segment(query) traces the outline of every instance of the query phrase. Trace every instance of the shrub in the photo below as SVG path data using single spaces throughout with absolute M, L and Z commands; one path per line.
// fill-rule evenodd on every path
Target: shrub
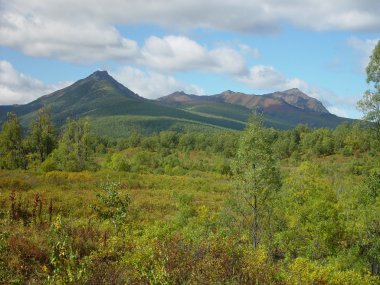
M 0 177 L 0 189 L 12 189 L 21 191 L 25 191 L 31 189 L 32 187 L 32 186 L 26 179 L 2 177 L 1 179 Z
M 286 284 L 293 285 L 318 284 L 324 284 L 343 285 L 347 284 L 354 285 L 372 285 L 379 284 L 379 277 L 371 276 L 367 274 L 363 275 L 359 273 L 352 271 L 340 271 L 336 268 L 332 266 L 323 266 L 304 258 L 296 258 L 290 265 L 287 271 L 286 276 Z
M 116 231 L 119 232 L 120 228 L 126 221 L 130 200 L 128 195 L 121 196 L 118 191 L 120 187 L 120 183 L 107 180 L 106 182 L 102 183 L 100 188 L 104 194 L 97 194 L 98 205 L 93 205 L 91 206 L 94 211 L 99 219 L 103 220 L 107 220 L 111 221 Z
M 110 161 L 108 165 L 112 170 L 121 171 L 125 171 L 129 172 L 131 170 L 131 166 L 126 156 L 122 154 L 118 153 L 114 154 L 113 154 Z

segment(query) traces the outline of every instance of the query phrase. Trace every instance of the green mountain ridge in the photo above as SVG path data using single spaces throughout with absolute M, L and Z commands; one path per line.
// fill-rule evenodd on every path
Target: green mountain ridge
M 288 90 L 261 95 L 247 94 L 228 90 L 219 94 L 200 96 L 187 94 L 183 92 L 176 92 L 158 99 L 158 101 L 187 110 L 196 110 L 205 114 L 209 114 L 233 118 L 239 118 L 239 120 L 246 122 L 250 113 L 254 110 L 263 113 L 264 119 L 267 126 L 283 129 L 293 128 L 298 124 L 306 124 L 312 127 L 321 127 L 334 128 L 341 123 L 345 121 L 352 122 L 352 119 L 342 118 L 332 114 L 325 108 L 321 102 L 314 98 L 310 97 L 296 88 Z
M 216 95 L 204 96 L 191 95 L 181 92 L 176 92 L 170 95 L 154 100 L 143 98 L 118 82 L 105 71 L 97 71 L 89 76 L 76 82 L 70 86 L 41 97 L 34 101 L 24 105 L 0 106 L 0 122 L 5 121 L 7 112 L 13 112 L 19 116 L 23 125 L 28 126 L 35 116 L 40 108 L 45 107 L 49 109 L 56 126 L 63 126 L 68 118 L 75 118 L 88 117 L 93 126 L 94 132 L 100 135 L 106 135 L 118 137 L 126 136 L 133 131 L 148 133 L 170 130 L 184 131 L 189 129 L 206 131 L 229 130 L 243 130 L 249 116 L 253 109 L 262 112 L 267 126 L 282 129 L 292 128 L 300 123 L 307 124 L 313 127 L 325 127 L 334 128 L 340 123 L 349 119 L 340 118 L 329 113 L 318 100 L 309 97 L 297 89 L 267 94 L 260 96 L 228 91 Z

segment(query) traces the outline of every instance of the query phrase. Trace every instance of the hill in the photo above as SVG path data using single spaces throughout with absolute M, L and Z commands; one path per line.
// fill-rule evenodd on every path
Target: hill
M 5 120 L 7 112 L 14 112 L 19 116 L 24 126 L 28 126 L 40 108 L 45 107 L 50 109 L 54 121 L 57 126 L 62 126 L 68 118 L 75 118 L 88 117 L 93 123 L 93 130 L 98 134 L 119 137 L 127 136 L 133 131 L 148 133 L 157 132 L 164 130 L 196 130 L 200 131 L 235 130 L 243 130 L 249 116 L 253 109 L 259 110 L 263 113 L 266 125 L 280 129 L 289 129 L 300 123 L 307 124 L 314 127 L 327 127 L 334 128 L 340 123 L 349 119 L 340 118 L 329 113 L 319 101 L 306 95 L 297 89 L 293 89 L 259 96 L 229 91 L 209 96 L 199 96 L 178 92 L 153 100 L 143 98 L 118 82 L 105 71 L 97 71 L 65 88 L 41 97 L 34 101 L 24 105 L 0 106 L 0 122 Z

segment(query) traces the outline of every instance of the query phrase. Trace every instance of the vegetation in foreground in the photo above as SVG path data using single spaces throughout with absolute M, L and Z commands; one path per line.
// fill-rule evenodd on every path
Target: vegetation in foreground
M 16 117 L 11 115 L 1 134 L 2 150 L 8 147 L 8 156 L 1 156 L 0 186 L 1 190 L 0 276 L 4 284 L 262 284 L 378 284 L 380 258 L 379 219 L 380 162 L 378 158 L 379 145 L 374 132 L 362 125 L 341 125 L 336 130 L 314 129 L 302 125 L 291 131 L 278 131 L 263 128 L 259 118 L 252 121 L 244 133 L 216 133 L 212 134 L 163 132 L 156 135 L 144 136 L 135 133 L 126 139 L 117 140 L 93 137 L 85 121 L 70 121 L 58 140 L 49 122 L 48 113 L 41 111 L 38 121 L 32 124 L 29 134 L 24 137 Z

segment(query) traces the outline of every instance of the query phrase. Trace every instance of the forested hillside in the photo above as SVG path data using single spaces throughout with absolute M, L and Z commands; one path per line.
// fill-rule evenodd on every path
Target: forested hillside
M 217 95 L 207 96 L 188 95 L 182 92 L 176 92 L 170 95 L 155 100 L 151 100 L 141 97 L 118 82 L 105 71 L 97 71 L 89 76 L 76 82 L 69 86 L 39 98 L 27 104 L 22 105 L 0 106 L 0 124 L 6 121 L 8 112 L 12 112 L 18 116 L 22 125 L 26 128 L 37 117 L 38 111 L 42 108 L 49 110 L 52 121 L 58 128 L 64 127 L 67 119 L 87 118 L 92 127 L 92 132 L 100 136 L 121 137 L 126 137 L 135 131 L 146 134 L 151 134 L 163 131 L 185 131 L 212 132 L 222 130 L 233 130 L 242 131 L 245 127 L 249 116 L 252 111 L 260 111 L 263 115 L 265 126 L 280 129 L 288 129 L 293 128 L 298 124 L 306 124 L 312 127 L 323 127 L 334 128 L 342 122 L 351 122 L 354 120 L 339 117 L 329 113 L 319 101 L 306 95 L 299 90 L 295 89 L 259 96 L 227 91 Z

